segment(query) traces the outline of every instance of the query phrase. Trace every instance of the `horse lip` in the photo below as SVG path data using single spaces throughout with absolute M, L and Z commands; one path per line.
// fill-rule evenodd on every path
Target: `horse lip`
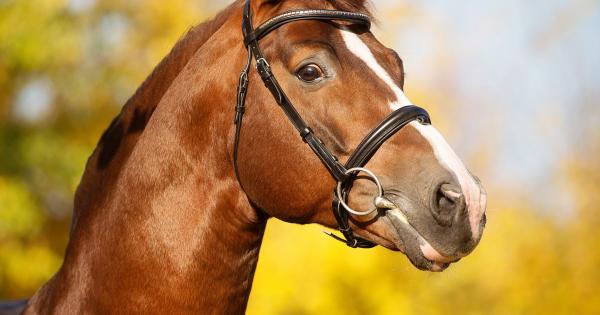
M 434 272 L 441 272 L 448 268 L 453 261 L 434 261 L 426 257 L 422 249 L 425 244 L 429 244 L 421 235 L 410 223 L 403 211 L 397 206 L 393 207 L 387 207 L 386 217 L 390 220 L 392 225 L 396 231 L 400 241 L 393 241 L 399 249 L 404 248 L 403 252 L 409 259 L 413 265 L 419 269 Z M 407 232 L 411 237 L 404 239 L 403 235 L 406 235 Z M 412 242 L 412 249 L 410 242 Z

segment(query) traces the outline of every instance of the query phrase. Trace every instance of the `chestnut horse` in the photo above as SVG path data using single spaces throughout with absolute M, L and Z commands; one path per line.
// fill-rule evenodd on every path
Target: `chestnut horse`
M 249 71 L 245 119 L 239 143 L 238 182 L 233 159 L 235 128 L 233 121 L 239 71 L 245 67 L 247 52 L 240 28 L 244 1 L 236 1 L 210 21 L 191 29 L 135 93 L 103 135 L 88 162 L 75 196 L 73 220 L 64 262 L 58 273 L 29 300 L 24 314 L 105 314 L 194 313 L 239 314 L 245 312 L 267 219 L 271 217 L 297 224 L 317 223 L 334 229 L 338 225 L 331 211 L 333 179 L 310 149 L 301 141 L 255 70 Z M 394 51 L 383 46 L 370 31 L 330 21 L 305 20 L 283 25 L 262 39 L 260 45 L 281 85 L 302 116 L 341 161 L 345 161 L 367 133 L 394 110 L 411 104 L 403 92 L 404 77 L 402 61 Z M 485 222 L 486 195 L 477 179 L 471 175 L 440 134 L 430 125 L 412 121 L 387 141 L 366 165 L 379 177 L 388 204 L 372 217 L 349 216 L 353 235 L 390 249 L 403 252 L 417 268 L 438 272 L 471 252 L 480 240 Z M 279 14 L 294 9 L 329 9 L 369 14 L 364 0 L 251 0 L 250 4 L 255 26 Z M 348 196 L 349 206 L 360 210 L 373 204 L 373 184 L 365 180 L 357 180 Z

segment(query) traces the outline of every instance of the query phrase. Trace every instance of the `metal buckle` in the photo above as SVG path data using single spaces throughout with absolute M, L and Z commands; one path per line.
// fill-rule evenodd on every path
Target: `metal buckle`
M 267 60 L 263 57 L 262 57 L 256 60 L 257 64 L 257 68 L 258 67 L 260 63 L 261 64 L 267 68 L 265 69 L 270 69 L 270 65 Z
M 273 76 L 270 64 L 268 62 L 265 58 L 258 58 L 256 61 L 256 68 L 263 81 L 266 83 L 271 80 Z M 274 92 L 273 94 L 274 96 L 279 99 L 278 104 L 280 104 L 281 97 L 278 97 Z M 267 86 L 270 90 L 272 88 L 268 86 Z M 280 90 L 277 94 L 281 94 Z
M 342 186 L 343 182 L 339 180 L 337 184 L 336 191 L 337 197 L 341 204 L 348 212 L 357 216 L 365 216 L 377 211 L 378 207 L 377 206 L 367 211 L 357 211 L 353 209 L 346 204 L 345 199 L 342 193 Z M 356 167 L 346 170 L 345 174 L 348 175 L 355 172 L 361 172 L 365 173 L 372 179 L 373 179 L 378 189 L 378 195 L 374 199 L 374 205 L 376 205 L 376 200 L 383 197 L 383 190 L 380 182 L 374 173 L 364 168 Z
M 244 71 L 241 71 L 239 79 L 238 86 L 242 88 L 242 89 L 246 89 L 248 84 L 248 73 L 246 70 L 242 70 Z

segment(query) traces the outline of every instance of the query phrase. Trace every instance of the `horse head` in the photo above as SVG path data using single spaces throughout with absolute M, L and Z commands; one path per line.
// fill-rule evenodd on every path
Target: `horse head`
M 353 232 L 365 240 L 405 253 L 417 268 L 439 271 L 471 252 L 480 240 L 485 222 L 486 195 L 478 179 L 470 173 L 438 131 L 431 124 L 413 120 L 387 141 L 373 156 L 365 167 L 372 172 L 355 180 L 347 197 L 347 207 Z M 357 25 L 332 16 L 325 20 L 294 20 L 262 36 L 257 42 L 281 88 L 276 97 L 283 92 L 305 121 L 339 160 L 347 161 L 366 135 L 391 113 L 412 104 L 403 92 L 404 74 L 402 60 L 395 51 L 384 46 L 369 30 L 368 25 Z M 311 151 L 294 133 L 293 126 L 282 112 L 269 89 L 265 88 L 257 71 L 249 71 L 251 85 L 247 93 L 247 130 L 240 141 L 239 166 L 240 180 L 254 205 L 269 215 L 292 223 L 317 223 L 332 227 L 339 225 L 331 214 L 331 189 L 336 183 Z M 298 1 L 254 1 L 250 9 L 257 28 L 260 21 L 270 23 L 282 16 L 304 14 L 298 8 L 320 10 L 344 9 L 367 14 L 363 1 L 346 2 Z M 378 199 L 377 211 L 352 210 L 372 208 L 377 192 L 374 182 L 382 186 L 383 198 Z

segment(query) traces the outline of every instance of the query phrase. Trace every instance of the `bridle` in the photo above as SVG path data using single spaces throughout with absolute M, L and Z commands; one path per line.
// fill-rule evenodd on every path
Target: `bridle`
M 253 55 L 256 63 L 256 68 L 262 80 L 299 134 L 303 141 L 310 147 L 337 182 L 334 192 L 332 208 L 338 227 L 344 238 L 339 237 L 331 233 L 327 234 L 353 248 L 368 248 L 377 246 L 371 242 L 354 235 L 349 223 L 349 213 L 359 216 L 369 215 L 378 210 L 377 200 L 383 198 L 383 189 L 375 174 L 364 168 L 366 164 L 385 141 L 409 123 L 416 120 L 423 124 L 430 124 L 429 114 L 424 109 L 412 105 L 403 107 L 394 111 L 366 136 L 351 155 L 344 165 L 329 151 L 322 140 L 317 137 L 296 110 L 275 78 L 270 66 L 260 49 L 259 42 L 263 37 L 284 24 L 302 20 L 343 21 L 362 26 L 370 29 L 371 23 L 369 17 L 364 14 L 352 12 L 333 10 L 300 9 L 286 12 L 271 18 L 255 29 L 252 24 L 252 13 L 249 0 L 244 5 L 242 28 L 244 37 L 244 44 L 248 52 L 247 62 L 240 75 L 237 96 L 236 113 L 234 122 L 236 127 L 235 133 L 233 159 L 235 174 L 241 186 L 237 162 L 243 115 L 245 111 L 245 102 L 249 81 L 249 72 Z M 347 197 L 352 186 L 352 182 L 359 173 L 364 173 L 376 183 L 378 188 L 378 195 L 375 200 L 375 207 L 367 211 L 357 211 L 350 208 L 346 203 Z

